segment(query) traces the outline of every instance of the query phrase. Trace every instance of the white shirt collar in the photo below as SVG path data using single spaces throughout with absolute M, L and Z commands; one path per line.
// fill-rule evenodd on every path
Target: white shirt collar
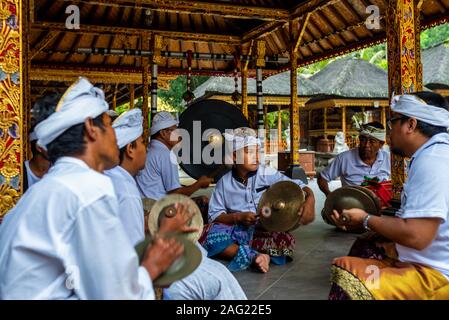
M 75 164 L 85 168 L 91 169 L 87 164 L 87 163 L 80 159 L 68 156 L 64 157 L 62 157 L 57 160 L 56 163 L 56 164 L 63 163 Z

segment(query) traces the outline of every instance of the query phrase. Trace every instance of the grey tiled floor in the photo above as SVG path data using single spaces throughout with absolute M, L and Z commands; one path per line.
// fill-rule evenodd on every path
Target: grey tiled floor
M 323 222 L 320 213 L 324 203 L 324 196 L 319 190 L 315 181 L 309 181 L 309 186 L 314 190 L 316 201 L 316 220 L 310 225 L 301 227 L 293 232 L 297 242 L 294 261 L 283 266 L 271 265 L 268 273 L 264 274 L 250 270 L 233 273 L 250 299 L 284 300 L 315 299 L 327 299 L 330 287 L 330 268 L 333 258 L 346 255 L 357 235 L 339 232 L 333 227 Z M 210 195 L 213 189 L 199 191 L 196 195 Z M 331 183 L 331 190 L 341 186 L 337 180 Z

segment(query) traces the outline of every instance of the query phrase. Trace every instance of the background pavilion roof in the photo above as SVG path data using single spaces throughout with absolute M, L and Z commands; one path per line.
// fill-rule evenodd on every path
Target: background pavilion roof
M 231 95 L 235 90 L 235 82 L 233 77 L 212 77 L 201 85 L 194 91 L 195 97 L 200 98 L 217 94 Z M 263 81 L 262 86 L 264 95 L 277 96 L 290 96 L 290 70 L 267 78 Z M 298 83 L 298 95 L 303 96 L 308 96 L 316 94 L 320 92 L 320 88 L 310 80 L 300 75 L 297 75 Z M 256 83 L 255 79 L 248 78 L 248 95 L 256 95 Z M 238 86 L 238 90 L 241 94 L 241 82 L 239 77 Z
M 449 43 L 442 43 L 442 44 L 432 47 L 422 51 L 423 77 L 423 81 L 426 86 L 431 89 L 443 88 L 448 89 L 449 87 Z
M 322 88 L 320 93 L 330 95 L 337 95 L 346 97 L 363 98 L 388 98 L 388 76 L 386 71 L 364 60 L 350 57 L 345 57 L 334 61 L 330 63 L 324 68 L 310 78 L 318 87 Z

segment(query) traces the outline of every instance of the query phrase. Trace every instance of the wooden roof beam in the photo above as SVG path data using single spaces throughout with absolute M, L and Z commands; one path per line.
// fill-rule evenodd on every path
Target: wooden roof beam
M 68 33 L 98 35 L 102 35 L 106 34 L 115 35 L 121 34 L 126 35 L 146 35 L 158 34 L 169 39 L 189 41 L 211 42 L 240 45 L 240 37 L 232 35 L 209 34 L 179 31 L 175 31 L 155 30 L 138 28 L 120 27 L 85 24 L 81 24 L 81 30 L 68 30 L 64 23 L 44 21 L 37 21 L 32 24 L 32 29 L 48 30 L 57 31 L 62 31 Z
M 292 10 L 290 14 L 289 20 L 293 20 L 301 17 L 307 14 L 308 13 L 312 13 L 322 8 L 340 1 L 341 0 L 314 0 L 310 1 L 307 1 L 302 3 Z
M 50 32 L 45 34 L 43 38 L 39 40 L 36 44 L 31 50 L 29 56 L 30 61 L 32 59 L 44 49 L 58 36 L 60 32 L 58 31 L 52 31 Z
M 253 40 L 255 40 L 273 32 L 288 22 L 279 22 L 273 21 L 264 24 L 253 29 L 243 35 L 242 40 L 242 44 L 244 44 Z
M 91 1 L 87 0 L 64 0 L 74 4 L 86 2 L 92 4 L 114 6 L 127 6 L 135 8 L 141 8 L 164 12 L 173 13 L 196 14 L 216 16 L 241 19 L 255 19 L 271 21 L 278 21 L 282 20 L 287 21 L 289 17 L 289 11 L 285 9 L 251 6 L 245 6 L 233 4 L 212 2 L 177 0 L 141 0 L 137 1 L 133 0 L 95 0 Z

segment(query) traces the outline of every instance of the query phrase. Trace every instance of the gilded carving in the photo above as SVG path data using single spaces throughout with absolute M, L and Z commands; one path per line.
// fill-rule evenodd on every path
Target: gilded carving
M 0 218 L 13 207 L 18 200 L 21 193 L 21 188 L 22 136 L 22 122 L 20 78 L 21 38 L 19 31 L 20 14 L 22 9 L 20 0 L 0 0 L 0 21 L 1 25 L 0 44 Z

